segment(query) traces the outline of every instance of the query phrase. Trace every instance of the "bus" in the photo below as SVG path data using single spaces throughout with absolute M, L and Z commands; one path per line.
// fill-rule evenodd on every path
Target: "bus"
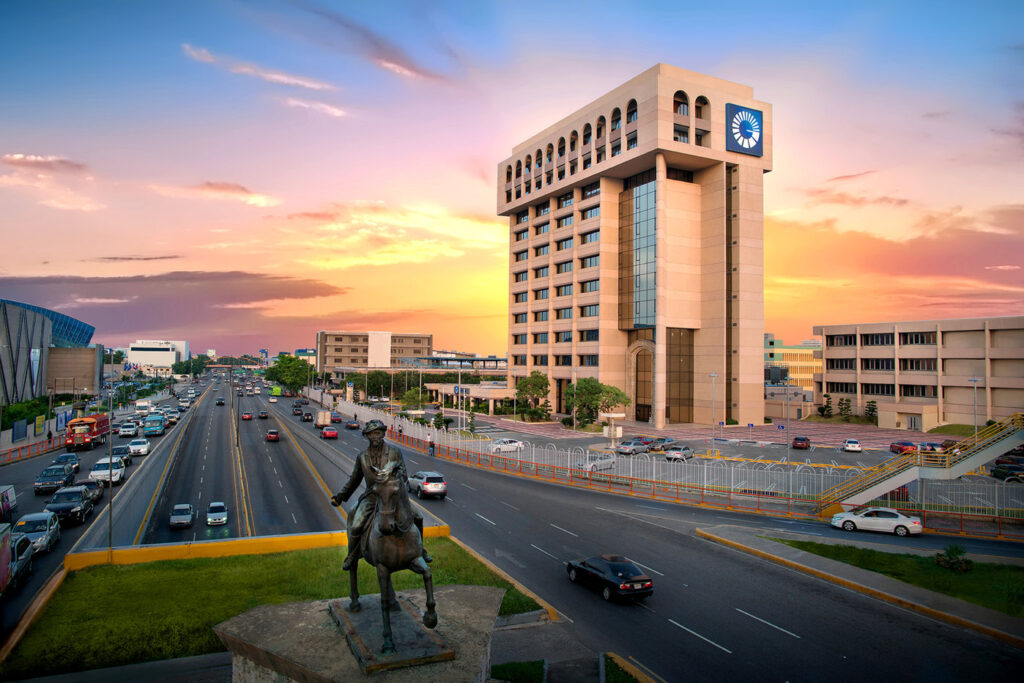
M 273 396 L 281 396 L 282 394 L 282 388 L 276 385 L 271 387 L 270 394 Z
M 143 426 L 143 434 L 146 436 L 160 436 L 164 434 L 166 426 L 165 420 L 163 415 L 150 415 L 145 420 Z

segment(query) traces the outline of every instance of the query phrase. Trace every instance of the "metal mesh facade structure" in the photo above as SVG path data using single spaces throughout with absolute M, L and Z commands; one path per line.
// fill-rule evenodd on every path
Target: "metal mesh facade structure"
M 49 345 L 57 347 L 70 348 L 84 347 L 88 346 L 95 331 L 95 327 L 69 316 L 41 307 L 11 300 L 0 299 L 0 304 L 10 304 L 44 316 L 52 322 L 52 335 Z
M 0 405 L 7 405 L 28 400 L 45 394 L 46 365 L 53 326 L 51 319 L 34 307 L 25 306 L 5 300 L 0 300 Z

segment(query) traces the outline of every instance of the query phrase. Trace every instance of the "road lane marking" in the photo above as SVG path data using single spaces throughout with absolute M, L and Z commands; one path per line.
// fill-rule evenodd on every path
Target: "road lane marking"
M 635 564 L 640 567 L 656 574 L 663 577 L 665 575 L 660 572 L 638 562 L 628 557 L 626 558 Z
M 288 498 L 286 494 L 284 497 L 286 504 L 290 504 Z
M 278 483 L 279 483 L 279 487 L 283 488 L 283 485 L 279 478 Z
M 503 501 L 498 501 L 502 504 L 514 510 L 519 511 L 519 508 L 516 507 Z
M 460 485 L 471 490 L 476 491 L 476 489 L 464 483 L 461 483 Z
M 450 495 L 446 495 L 448 502 L 455 502 L 453 498 L 452 499 Z
M 203 482 L 204 478 L 202 477 L 201 476 L 200 483 L 202 486 Z
M 656 613 L 656 611 L 645 604 L 643 602 L 637 601 L 636 604 L 641 607 L 653 613 Z
M 680 624 L 672 619 L 667 620 L 674 625 L 687 632 L 722 650 L 728 654 L 732 654 L 732 652 L 726 648 L 690 629 Z
M 578 534 L 574 533 L 556 525 L 552 523 L 549 523 L 550 526 L 570 535 L 574 537 L 579 537 Z
M 483 516 L 478 513 L 474 513 L 475 515 L 476 516 L 488 523 L 495 526 L 497 525 L 492 521 Z
M 747 612 L 739 608 L 734 608 L 739 612 L 751 618 L 763 623 L 791 636 L 800 640 L 801 637 L 783 628 L 769 622 L 761 618 Z
M 292 513 L 293 521 L 296 525 L 297 524 L 297 520 L 294 514 L 295 513 Z
M 558 560 L 559 558 L 550 553 L 543 549 L 533 544 L 530 546 L 555 560 Z

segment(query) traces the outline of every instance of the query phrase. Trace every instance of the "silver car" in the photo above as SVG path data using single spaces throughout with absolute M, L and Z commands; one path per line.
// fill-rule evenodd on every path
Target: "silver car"
M 26 534 L 33 544 L 35 553 L 49 552 L 60 539 L 61 535 L 60 525 L 58 516 L 53 511 L 45 511 L 41 512 L 26 514 L 19 519 L 15 525 L 14 532 Z
M 667 461 L 684 461 L 694 457 L 694 451 L 690 447 L 683 445 L 676 445 L 666 449 L 664 454 Z
M 128 443 L 130 455 L 148 455 L 150 451 L 150 442 L 146 439 L 135 439 Z
M 518 452 L 524 450 L 526 445 L 524 442 L 514 439 L 508 438 L 496 439 L 490 449 L 490 453 L 514 452 Z
M 169 519 L 170 528 L 185 528 L 193 526 L 194 514 L 193 506 L 189 504 L 176 504 L 172 509 Z
M 224 502 L 210 502 L 206 515 L 206 523 L 208 526 L 221 525 L 226 525 L 228 522 L 228 511 Z

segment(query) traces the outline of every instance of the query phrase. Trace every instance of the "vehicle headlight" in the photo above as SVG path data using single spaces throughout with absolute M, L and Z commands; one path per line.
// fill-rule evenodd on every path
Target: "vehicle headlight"
M 71 511 L 72 513 L 76 513 L 81 511 L 82 510 L 82 506 L 75 506 Z

